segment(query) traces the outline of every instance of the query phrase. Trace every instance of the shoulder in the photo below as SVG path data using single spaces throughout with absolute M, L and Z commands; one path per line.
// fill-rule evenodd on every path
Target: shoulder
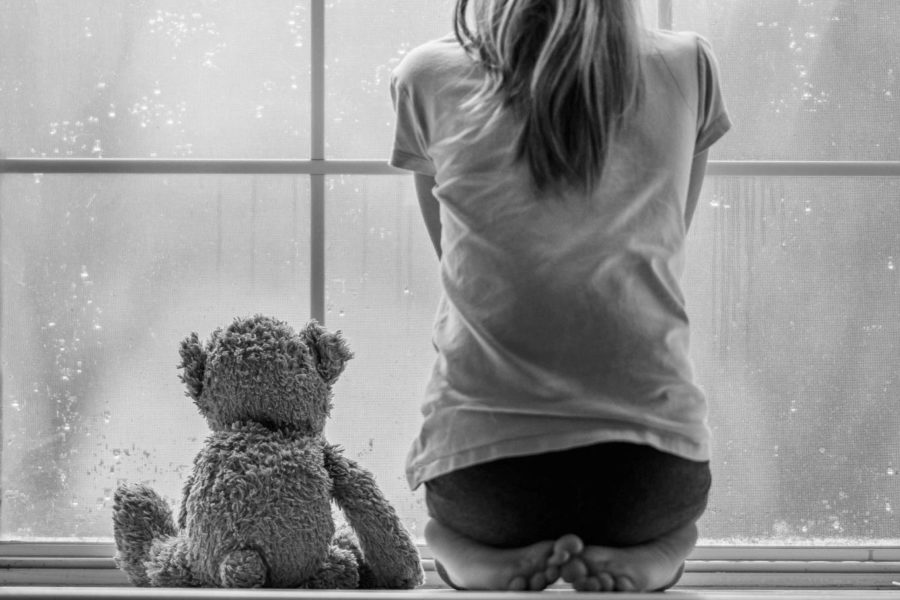
M 699 52 L 711 52 L 709 42 L 700 34 L 690 31 L 677 31 L 655 30 L 647 32 L 646 40 L 647 54 L 661 57 L 667 60 L 675 60 L 696 61 Z
M 391 74 L 393 83 L 407 88 L 428 86 L 430 82 L 443 80 L 452 77 L 462 69 L 472 68 L 472 61 L 458 42 L 454 35 L 450 34 L 441 38 L 430 41 L 414 48 L 407 53 Z
M 698 33 L 687 31 L 678 32 L 658 30 L 647 32 L 645 47 L 646 64 L 662 78 L 673 80 L 687 100 L 694 94 L 689 91 L 697 87 L 706 88 L 708 83 L 714 83 L 717 78 L 717 63 L 709 41 Z

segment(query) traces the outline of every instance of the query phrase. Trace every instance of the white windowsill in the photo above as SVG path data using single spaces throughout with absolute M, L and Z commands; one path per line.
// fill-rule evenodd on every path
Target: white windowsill
M 745 589 L 756 588 L 827 589 L 900 589 L 894 581 L 900 581 L 900 547 L 867 548 L 863 547 L 722 547 L 706 546 L 697 548 L 688 561 L 679 587 Z M 0 586 L 129 586 L 123 573 L 116 569 L 112 559 L 115 549 L 111 543 L 40 543 L 4 542 L 0 545 Z M 443 588 L 427 549 L 422 547 L 423 564 L 426 574 L 425 588 Z

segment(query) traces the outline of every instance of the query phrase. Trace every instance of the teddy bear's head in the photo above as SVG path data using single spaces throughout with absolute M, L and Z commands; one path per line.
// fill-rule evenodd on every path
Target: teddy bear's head
M 180 343 L 182 378 L 187 387 L 187 395 L 191 397 L 214 431 L 225 429 L 238 422 L 256 422 L 273 429 L 288 429 L 312 435 L 320 434 L 331 409 L 331 388 L 352 355 L 339 332 L 331 333 L 312 320 L 299 333 L 282 321 L 259 315 L 247 318 L 237 318 L 229 327 L 215 330 L 204 345 L 194 332 Z

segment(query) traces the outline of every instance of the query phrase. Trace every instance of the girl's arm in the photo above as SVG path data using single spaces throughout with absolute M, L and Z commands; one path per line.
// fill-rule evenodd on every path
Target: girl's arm
M 414 178 L 416 191 L 420 207 L 428 234 L 435 249 L 438 259 L 442 254 L 440 245 L 441 233 L 441 225 L 439 211 L 439 204 L 434 196 L 432 191 L 435 186 L 435 177 L 419 173 L 415 173 Z
M 705 174 L 708 158 L 708 149 L 694 156 L 690 175 L 686 206 L 685 219 L 686 227 L 689 227 L 698 202 Z

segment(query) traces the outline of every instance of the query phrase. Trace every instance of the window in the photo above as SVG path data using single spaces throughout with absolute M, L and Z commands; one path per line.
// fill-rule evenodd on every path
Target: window
M 425 515 L 420 495 L 407 491 L 402 462 L 418 424 L 418 398 L 431 363 L 430 326 L 438 294 L 436 263 L 420 220 L 410 177 L 385 166 L 394 121 L 386 88 L 390 71 L 407 49 L 449 31 L 453 0 L 271 0 L 265 3 L 154 0 L 117 3 L 13 0 L 0 24 L 0 334 L 2 436 L 0 538 L 14 542 L 110 542 L 112 492 L 121 479 L 147 481 L 173 501 L 207 430 L 177 379 L 177 342 L 193 330 L 204 336 L 240 313 L 266 312 L 300 325 L 312 316 L 343 330 L 357 356 L 335 387 L 335 409 L 326 435 L 371 469 L 411 530 L 419 532 Z M 714 486 L 697 560 L 732 558 L 794 559 L 815 556 L 847 561 L 897 560 L 900 500 L 899 327 L 900 299 L 900 63 L 900 5 L 888 1 L 814 0 L 643 0 L 645 20 L 707 35 L 717 52 L 735 128 L 716 148 L 690 237 L 686 286 L 697 377 L 710 398 L 715 439 Z

